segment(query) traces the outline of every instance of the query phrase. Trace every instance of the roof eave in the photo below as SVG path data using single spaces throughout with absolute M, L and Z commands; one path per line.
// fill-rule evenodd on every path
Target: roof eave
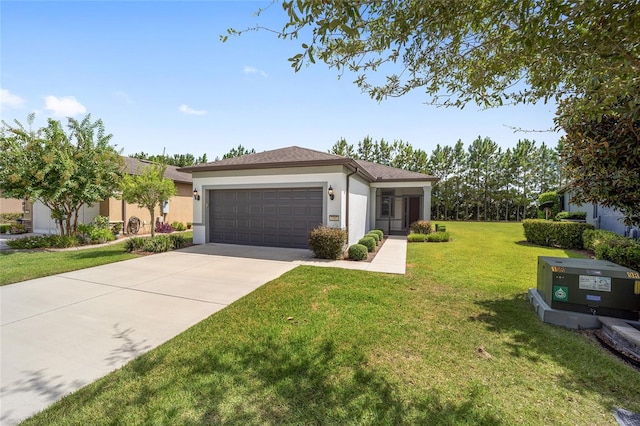
M 178 171 L 186 173 L 214 171 L 241 170 L 264 169 L 301 167 L 318 166 L 345 165 L 350 163 L 350 159 L 343 159 L 321 160 L 300 161 L 278 162 L 251 164 L 216 165 L 215 164 L 198 166 L 187 167 L 178 169 Z

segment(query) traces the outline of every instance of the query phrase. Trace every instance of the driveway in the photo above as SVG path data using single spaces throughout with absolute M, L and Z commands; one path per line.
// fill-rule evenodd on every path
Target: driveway
M 0 425 L 12 425 L 34 414 L 66 395 L 120 367 L 132 359 L 168 340 L 271 280 L 311 259 L 311 252 L 305 250 L 208 244 L 185 249 L 77 271 L 0 287 L 1 324 L 0 337 Z

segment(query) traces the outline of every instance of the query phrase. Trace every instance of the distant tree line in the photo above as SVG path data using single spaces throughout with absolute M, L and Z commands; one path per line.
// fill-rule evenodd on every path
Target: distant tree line
M 534 140 L 520 139 L 515 147 L 504 150 L 489 138 L 478 137 L 466 148 L 461 139 L 453 146 L 438 144 L 431 153 L 412 147 L 409 143 L 401 141 L 388 142 L 383 139 L 376 141 L 367 136 L 355 146 L 342 139 L 335 143 L 328 152 L 339 155 L 432 175 L 439 178 L 432 191 L 432 218 L 439 220 L 519 220 L 537 216 L 537 202 L 539 194 L 560 188 L 561 182 L 561 170 L 558 149 L 551 148 L 543 143 L 538 147 Z
M 176 167 L 186 167 L 206 163 L 208 162 L 206 153 L 199 157 L 195 157 L 194 155 L 189 153 L 185 154 L 176 154 L 172 155 L 162 154 L 150 154 L 143 152 L 131 154 L 130 157 L 162 164 L 175 166 Z

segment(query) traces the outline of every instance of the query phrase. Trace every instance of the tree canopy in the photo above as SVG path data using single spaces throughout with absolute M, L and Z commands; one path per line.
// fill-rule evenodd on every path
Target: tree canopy
M 199 157 L 195 157 L 194 155 L 189 153 L 185 154 L 175 154 L 171 156 L 166 154 L 149 154 L 141 151 L 141 152 L 132 154 L 130 157 L 153 162 L 176 166 L 177 167 L 186 167 L 206 163 L 208 162 L 206 153 Z
M 122 198 L 129 203 L 135 203 L 141 208 L 149 209 L 150 217 L 151 236 L 155 236 L 155 210 L 157 207 L 162 208 L 163 203 L 176 194 L 176 189 L 175 184 L 171 179 L 163 177 L 167 166 L 164 164 L 155 163 L 143 167 L 139 174 L 127 175 L 123 176 L 122 189 Z
M 14 126 L 4 122 L 0 134 L 0 187 L 6 197 L 25 198 L 40 201 L 51 210 L 51 216 L 58 222 L 61 234 L 71 235 L 76 229 L 79 210 L 84 205 L 91 205 L 110 197 L 118 187 L 122 175 L 123 165 L 120 155 L 109 143 L 112 135 L 106 134 L 102 120 L 91 121 L 91 116 L 87 115 L 80 121 L 68 117 L 67 132 L 58 120 L 49 119 L 46 126 L 35 130 L 31 128 L 36 115 L 32 114 L 27 118 L 28 128 L 16 120 Z
M 595 119 L 614 110 L 634 118 L 640 113 L 640 98 L 637 89 L 640 65 L 640 2 L 629 0 L 617 2 L 602 0 L 587 1 L 569 0 L 553 2 L 543 0 L 427 1 L 385 0 L 333 1 L 293 0 L 281 2 L 288 20 L 277 33 L 282 39 L 301 39 L 300 51 L 288 59 L 296 71 L 318 59 L 340 72 L 351 71 L 358 75 L 355 83 L 377 100 L 392 96 L 401 96 L 414 89 L 424 90 L 434 103 L 462 107 L 469 102 L 489 107 L 515 103 L 570 99 L 572 107 L 559 112 L 580 119 L 584 117 Z M 228 34 L 239 34 L 248 30 L 229 29 Z M 615 103 L 622 98 L 629 98 L 625 105 Z M 266 28 L 259 25 L 249 30 Z

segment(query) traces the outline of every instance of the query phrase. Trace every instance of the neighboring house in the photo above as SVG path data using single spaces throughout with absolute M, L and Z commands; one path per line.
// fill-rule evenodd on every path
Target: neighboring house
M 438 178 L 423 174 L 294 146 L 179 169 L 192 174 L 194 187 L 200 199 L 194 200 L 194 243 L 201 244 L 211 242 L 283 247 L 307 248 L 309 231 L 321 224 L 348 230 L 348 244 L 354 244 L 371 229 L 380 228 L 386 233 L 407 233 L 410 223 L 420 219 L 430 219 L 432 185 Z
M 163 209 L 156 208 L 156 216 L 169 223 L 176 221 L 185 223 L 192 221 L 193 205 L 192 180 L 190 174 L 178 171 L 175 166 L 167 166 L 164 176 L 173 180 L 176 186 L 176 195 L 170 199 Z M 127 203 L 114 197 L 112 197 L 90 206 L 84 205 L 79 212 L 78 221 L 84 223 L 90 223 L 98 215 L 107 216 L 112 223 L 120 222 L 126 225 L 131 217 L 138 217 L 142 224 L 140 233 L 148 233 L 151 229 L 149 209 L 140 208 L 136 205 Z M 55 222 L 51 217 L 51 210 L 39 202 L 35 202 L 32 207 L 32 231 L 38 233 L 56 233 L 60 231 Z M 130 174 L 139 174 L 150 162 L 127 157 L 123 157 L 126 172 Z
M 23 200 L 12 198 L 4 198 L 1 189 L 0 191 L 0 213 L 19 213 L 23 211 Z
M 597 229 L 601 229 L 614 232 L 621 235 L 628 236 L 636 238 L 640 238 L 640 229 L 637 227 L 629 227 L 623 223 L 624 215 L 617 209 L 603 206 L 598 203 L 592 203 L 584 205 L 572 203 L 572 192 L 570 188 L 565 187 L 558 191 L 560 198 L 560 206 L 563 211 L 571 212 L 582 211 L 586 212 L 586 221 L 591 224 Z

